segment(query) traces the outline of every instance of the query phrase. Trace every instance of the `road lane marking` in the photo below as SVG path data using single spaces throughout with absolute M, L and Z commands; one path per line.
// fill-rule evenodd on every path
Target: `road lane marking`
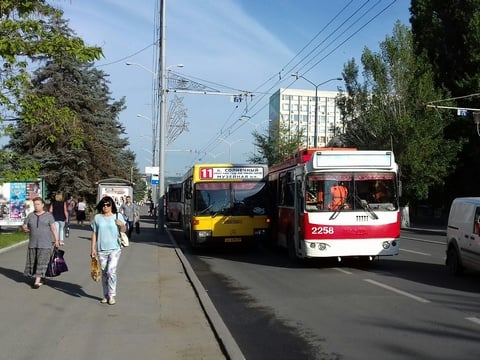
M 350 274 L 354 274 L 352 272 L 345 270 L 341 268 L 333 268 L 336 270 L 345 274 L 352 275 Z
M 402 251 L 416 254 L 421 255 L 428 256 L 432 256 L 431 254 L 427 253 L 420 252 L 412 250 L 404 249 L 405 248 L 400 248 L 400 251 Z
M 429 240 L 420 238 L 404 236 L 399 237 L 402 239 L 409 240 L 417 241 L 422 242 L 430 243 L 445 246 L 446 244 L 446 242 L 445 241 L 441 241 Z
M 474 317 L 466 317 L 465 319 L 470 321 L 478 325 L 480 325 L 480 318 Z
M 379 282 L 369 279 L 363 279 L 363 280 L 372 284 L 383 288 L 399 294 L 410 298 L 419 302 L 425 303 L 429 303 L 430 301 L 412 294 L 395 288 Z

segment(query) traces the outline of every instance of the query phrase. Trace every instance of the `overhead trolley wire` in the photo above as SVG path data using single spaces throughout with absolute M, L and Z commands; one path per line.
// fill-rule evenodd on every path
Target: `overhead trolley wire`
M 229 136 L 234 134 L 248 122 L 240 119 L 246 117 L 251 120 L 270 104 L 264 103 L 259 109 L 258 107 L 266 96 L 271 94 L 273 89 L 277 87 L 288 78 L 281 75 L 289 72 L 297 72 L 303 69 L 329 47 L 337 41 L 371 12 L 382 1 L 378 1 L 365 11 L 350 25 L 323 48 L 316 52 L 314 52 L 343 27 L 363 9 L 371 0 L 368 0 L 363 3 L 325 38 L 310 51 L 292 66 L 293 61 L 299 57 L 334 21 L 338 19 L 353 2 L 349 2 L 339 11 L 331 19 L 310 41 L 277 72 L 257 87 L 251 94 L 262 94 L 252 102 L 248 110 L 243 112 L 236 121 L 228 126 L 226 125 L 232 118 L 234 113 L 239 109 L 238 104 L 222 126 L 220 135 L 218 131 L 214 136 L 203 148 L 205 153 L 215 145 L 219 144 L 218 136 L 228 132 Z M 355 30 L 329 52 L 317 61 L 304 72 L 305 75 L 340 47 L 356 35 L 369 24 L 383 13 L 394 4 L 398 0 L 393 0 L 386 6 Z M 274 79 L 278 79 L 265 91 L 259 91 L 266 85 Z M 288 90 L 296 80 L 294 80 L 285 86 Z M 306 60 L 306 64 L 301 65 Z

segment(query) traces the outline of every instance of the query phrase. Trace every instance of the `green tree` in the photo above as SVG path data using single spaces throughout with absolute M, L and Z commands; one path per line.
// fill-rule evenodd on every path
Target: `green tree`
M 303 137 L 304 137 L 303 132 L 297 132 L 292 134 L 288 129 L 287 125 L 280 122 L 279 129 L 275 129 L 269 134 L 261 134 L 256 130 L 251 134 L 254 138 L 254 146 L 256 150 L 248 159 L 248 162 L 266 164 L 269 166 L 283 162 L 292 156 L 301 146 Z
M 106 73 L 96 69 L 90 64 L 81 63 L 73 59 L 65 60 L 61 63 L 51 62 L 36 71 L 32 80 L 32 88 L 25 98 L 31 103 L 40 98 L 45 106 L 24 106 L 24 111 L 21 115 L 22 120 L 11 135 L 7 148 L 24 156 L 40 164 L 40 172 L 45 178 L 48 188 L 52 192 L 59 190 L 84 196 L 90 202 L 95 202 L 96 188 L 95 182 L 103 178 L 118 177 L 129 179 L 132 173 L 138 174 L 135 164 L 135 155 L 127 149 L 128 142 L 124 137 L 125 129 L 118 121 L 118 115 L 124 108 L 124 99 L 117 101 L 111 100 Z
M 66 58 L 73 58 L 81 62 L 91 61 L 100 58 L 102 54 L 101 48 L 86 46 L 82 39 L 74 35 L 62 18 L 63 12 L 49 5 L 43 0 L 1 0 L 0 5 L 0 59 L 3 65 L 0 69 L 0 122 L 12 119 L 20 121 L 24 120 L 20 115 L 27 117 L 32 116 L 40 116 L 40 118 L 53 117 L 57 118 L 60 126 L 67 119 L 72 118 L 73 114 L 66 108 L 58 109 L 52 99 L 40 97 L 31 91 L 30 74 L 27 68 L 35 64 L 53 61 L 60 63 Z M 0 177 L 12 178 L 34 177 L 38 175 L 39 166 L 18 154 L 7 154 L 1 153 L 0 158 L 8 160 L 0 164 Z M 49 141 L 55 141 L 59 139 L 49 136 Z M 8 126 L 7 132 L 12 130 L 12 126 Z
M 345 65 L 343 75 L 346 86 L 346 95 L 339 102 L 345 117 L 351 119 L 342 138 L 343 144 L 364 149 L 392 149 L 400 166 L 403 189 L 403 202 L 408 203 L 427 198 L 430 189 L 443 184 L 445 178 L 451 171 L 460 147 L 458 142 L 445 139 L 444 129 L 453 120 L 450 112 L 425 108 L 424 104 L 433 99 L 441 98 L 443 93 L 435 89 L 431 70 L 414 54 L 411 31 L 405 26 L 398 23 L 394 26 L 393 37 L 387 37 L 380 45 L 380 50 L 377 54 L 366 48 L 362 55 L 363 75 L 364 83 L 359 80 L 359 70 L 353 59 Z
M 480 86 L 480 0 L 412 0 L 410 11 L 415 53 L 432 66 L 436 87 L 447 89 L 455 100 L 454 106 L 464 108 L 478 108 L 478 90 Z M 469 112 L 468 117 L 457 117 L 455 121 L 449 125 L 446 131 L 446 137 L 463 143 L 463 147 L 457 163 L 455 172 L 446 179 L 445 196 L 449 200 L 458 196 L 470 196 L 478 193 L 478 184 L 480 180 L 480 142 L 478 134 L 478 127 L 474 124 L 473 113 Z M 431 100 L 442 100 L 441 96 Z M 463 138 L 469 139 L 464 143 Z M 445 103 L 436 103 L 441 105 Z

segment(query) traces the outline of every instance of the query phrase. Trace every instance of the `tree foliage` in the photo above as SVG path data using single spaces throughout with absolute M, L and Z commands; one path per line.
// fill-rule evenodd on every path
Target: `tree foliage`
M 403 186 L 403 199 L 405 203 L 427 198 L 430 188 L 443 184 L 445 178 L 451 171 L 460 146 L 457 142 L 445 139 L 444 129 L 452 120 L 451 112 L 435 111 L 424 107 L 424 103 L 443 96 L 443 93 L 435 89 L 432 72 L 428 66 L 419 61 L 413 50 L 411 30 L 398 23 L 394 26 L 393 37 L 387 37 L 380 45 L 380 51 L 376 53 L 365 47 L 361 60 L 363 68 L 363 83 L 359 78 L 359 69 L 353 59 L 345 65 L 343 74 L 347 93 L 339 102 L 344 117 L 351 119 L 342 137 L 343 145 L 357 147 L 361 149 L 392 149 L 400 166 Z
M 112 177 L 130 178 L 134 169 L 137 175 L 134 153 L 125 149 L 129 143 L 123 136 L 126 130 L 118 121 L 118 115 L 124 108 L 124 99 L 117 101 L 111 100 L 106 74 L 89 65 L 73 60 L 65 60 L 60 64 L 51 62 L 36 71 L 32 81 L 32 90 L 28 92 L 25 99 L 30 105 L 23 105 L 22 120 L 11 135 L 8 149 L 15 151 L 40 164 L 40 171 L 44 176 L 49 189 L 53 192 L 58 190 L 81 195 L 94 202 L 96 188 L 95 182 L 101 179 Z M 39 107 L 34 104 L 37 99 L 42 99 L 43 106 Z
M 88 46 L 68 28 L 67 24 L 62 18 L 63 12 L 49 5 L 43 0 L 1 0 L 0 5 L 0 60 L 3 64 L 0 68 L 0 121 L 9 120 L 25 121 L 27 126 L 35 126 L 45 137 L 45 142 L 55 142 L 65 135 L 61 130 L 67 131 L 71 119 L 75 117 L 74 113 L 69 108 L 57 108 L 54 99 L 40 96 L 31 90 L 31 77 L 27 67 L 51 61 L 61 64 L 65 59 L 72 58 L 80 62 L 85 62 L 99 59 L 102 54 L 101 48 Z M 17 159 L 16 166 L 9 161 L 0 164 L 0 176 L 9 179 L 13 177 L 36 177 L 39 165 L 19 153 L 2 154 L 0 157 L 7 159 Z M 70 140 L 80 145 L 79 134 L 74 133 L 77 128 L 69 131 Z M 54 125 L 55 134 L 48 133 L 50 128 L 43 123 L 48 118 L 48 125 Z M 9 125 L 7 132 L 12 129 Z
M 411 21 L 415 53 L 432 67 L 436 86 L 448 90 L 456 102 L 450 105 L 462 108 L 479 108 L 478 104 L 480 83 L 480 0 L 412 0 L 411 11 Z M 478 194 L 478 184 L 480 180 L 480 142 L 478 132 L 478 128 L 473 122 L 474 113 L 470 111 L 467 117 L 459 117 L 447 128 L 446 137 L 463 143 L 463 147 L 457 163 L 455 172 L 446 180 L 445 195 L 449 200 L 458 196 L 470 196 Z M 442 100 L 441 96 L 434 100 Z M 439 101 L 438 105 L 446 105 Z M 465 137 L 468 141 L 462 142 Z
M 290 132 L 286 124 L 280 123 L 279 130 L 273 129 L 270 133 L 262 134 L 256 130 L 251 134 L 254 138 L 254 146 L 256 150 L 248 159 L 249 163 L 266 164 L 269 166 L 283 162 L 292 156 L 297 149 L 301 146 L 303 138 L 303 132 Z

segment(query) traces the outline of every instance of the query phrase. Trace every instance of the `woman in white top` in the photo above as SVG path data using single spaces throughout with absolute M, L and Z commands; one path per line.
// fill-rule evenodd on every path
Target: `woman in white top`
M 84 198 L 79 198 L 79 200 L 77 206 L 76 214 L 77 224 L 83 225 L 83 223 L 86 218 L 86 204 L 83 199 Z
M 91 257 L 97 257 L 101 268 L 102 276 L 103 297 L 100 303 L 107 303 L 111 305 L 116 304 L 117 268 L 121 253 L 121 246 L 118 239 L 119 231 L 126 232 L 126 226 L 123 216 L 119 216 L 115 203 L 111 197 L 106 196 L 101 199 L 96 208 L 98 213 L 95 216 L 92 222 L 91 249 Z

